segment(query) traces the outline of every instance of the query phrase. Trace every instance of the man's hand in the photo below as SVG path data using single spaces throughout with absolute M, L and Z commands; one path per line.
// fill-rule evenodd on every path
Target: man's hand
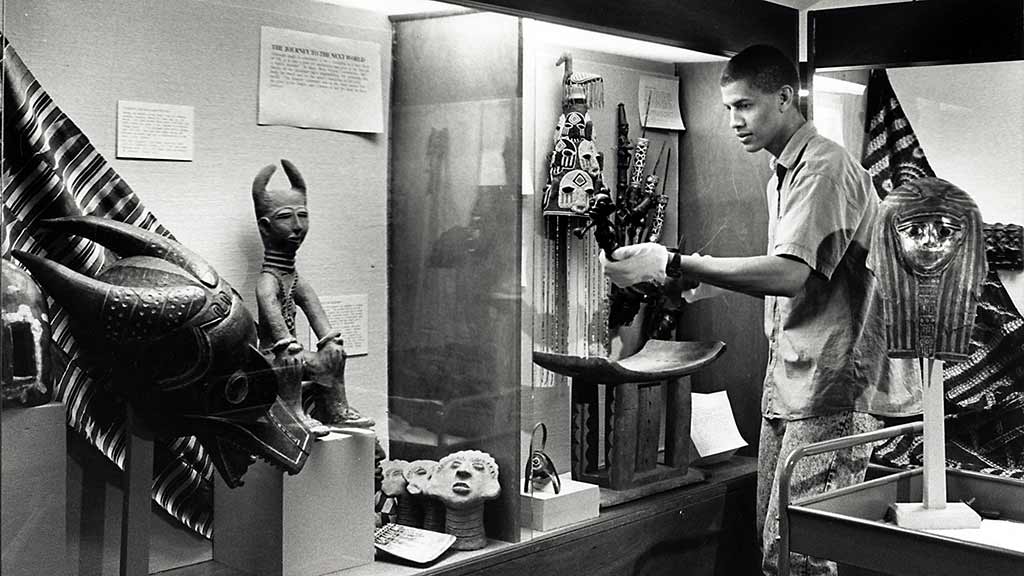
M 666 247 L 657 243 L 648 242 L 620 247 L 611 255 L 614 260 L 610 261 L 605 257 L 603 250 L 599 252 L 599 258 L 605 273 L 612 282 L 621 287 L 626 287 L 642 282 L 653 282 L 660 285 L 666 283 L 666 269 L 670 255 Z

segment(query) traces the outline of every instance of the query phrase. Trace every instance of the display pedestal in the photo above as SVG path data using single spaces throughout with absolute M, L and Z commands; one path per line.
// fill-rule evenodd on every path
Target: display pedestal
M 231 490 L 219 479 L 214 494 L 215 533 L 213 551 L 214 560 L 240 570 L 262 576 L 319 576 L 372 562 L 374 555 L 374 520 L 373 501 L 374 448 L 375 436 L 370 432 L 332 433 L 313 443 L 311 453 L 302 471 L 297 475 L 289 476 L 263 462 L 255 463 L 244 477 L 245 485 Z
M 538 531 L 550 531 L 571 524 L 598 517 L 601 497 L 599 486 L 572 480 L 570 473 L 560 475 L 561 487 L 560 493 L 537 491 L 531 493 L 521 492 L 520 512 L 522 525 Z
M 54 402 L 43 406 L 4 409 L 2 417 L 2 476 L 0 480 L 2 528 L 2 565 L 0 571 L 5 576 L 29 576 L 43 574 L 64 574 L 66 570 L 66 415 L 62 404 Z

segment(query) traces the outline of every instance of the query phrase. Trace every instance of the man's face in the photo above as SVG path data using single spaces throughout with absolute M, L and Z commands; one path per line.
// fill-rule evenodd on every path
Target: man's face
M 288 248 L 297 250 L 303 241 L 309 229 L 308 214 L 304 194 L 291 190 L 273 191 L 273 202 L 267 213 L 259 219 L 259 225 L 262 232 L 274 247 L 281 249 Z
M 783 114 L 780 108 L 780 96 L 775 93 L 765 93 L 754 87 L 746 80 L 737 80 L 721 87 L 722 101 L 729 114 L 729 125 L 745 150 L 752 153 L 766 148 L 773 152 L 773 145 L 781 133 Z

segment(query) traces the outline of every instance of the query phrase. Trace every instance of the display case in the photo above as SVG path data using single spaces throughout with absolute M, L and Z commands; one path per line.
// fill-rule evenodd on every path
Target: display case
M 297 0 L 86 0 L 3 0 L 3 215 L 3 574 L 343 574 L 347 576 L 511 571 L 538 561 L 556 570 L 573 556 L 601 571 L 696 561 L 709 573 L 725 573 L 750 559 L 753 460 L 741 456 L 702 470 L 689 469 L 689 390 L 730 389 L 740 430 L 752 441 L 748 392 L 760 386 L 757 373 L 725 361 L 744 323 L 718 330 L 687 326 L 686 313 L 656 339 L 692 341 L 704 355 L 670 371 L 592 384 L 593 427 L 575 422 L 570 379 L 534 363 L 534 351 L 617 363 L 635 355 L 649 339 L 643 318 L 608 328 L 610 286 L 600 273 L 597 238 L 584 210 L 568 217 L 545 215 L 548 199 L 565 189 L 557 130 L 575 130 L 565 118 L 570 106 L 586 106 L 588 150 L 571 159 L 592 185 L 573 184 L 586 197 L 629 180 L 654 175 L 649 227 L 670 247 L 757 249 L 703 228 L 678 208 L 714 201 L 698 179 L 724 177 L 701 163 L 727 135 L 718 129 L 716 71 L 727 54 L 751 39 L 795 41 L 795 10 L 749 2 L 772 25 L 760 31 L 717 8 L 701 9 L 697 22 L 728 21 L 735 27 L 709 38 L 693 21 L 671 31 L 655 18 L 614 26 L 596 25 L 591 11 L 531 4 L 418 2 L 411 7 Z M 654 470 L 660 483 L 624 498 L 574 464 L 581 435 L 589 435 L 594 470 L 624 459 L 623 437 L 642 443 L 636 478 Z M 589 538 L 608 541 L 635 536 L 645 532 L 645 545 L 612 560 L 582 559 Z M 762 160 L 743 158 L 728 179 L 763 185 Z M 644 416 L 626 428 L 621 413 L 632 397 Z M 684 529 L 692 543 L 666 554 L 663 543 Z M 541 472 L 561 481 L 557 495 L 535 481 Z M 648 151 L 647 171 L 631 152 L 642 139 Z M 687 6 L 651 7 L 675 19 Z M 586 84 L 586 102 L 569 92 Z M 546 441 L 530 433 L 543 422 Z M 607 5 L 609 22 L 623 7 Z

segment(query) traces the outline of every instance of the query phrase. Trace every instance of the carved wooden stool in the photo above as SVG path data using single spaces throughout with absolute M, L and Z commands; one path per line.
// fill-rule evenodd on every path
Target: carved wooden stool
M 683 378 L 712 362 L 724 352 L 725 344 L 721 342 L 683 342 L 650 340 L 635 355 L 616 361 L 534 351 L 534 362 L 547 369 L 572 378 L 572 477 L 576 480 L 593 483 L 615 492 L 602 491 L 602 506 L 613 505 L 659 491 L 703 480 L 703 474 L 689 468 L 691 399 L 689 379 Z M 605 391 L 605 465 L 600 465 L 600 387 Z M 662 414 L 665 418 L 665 462 L 657 461 Z

